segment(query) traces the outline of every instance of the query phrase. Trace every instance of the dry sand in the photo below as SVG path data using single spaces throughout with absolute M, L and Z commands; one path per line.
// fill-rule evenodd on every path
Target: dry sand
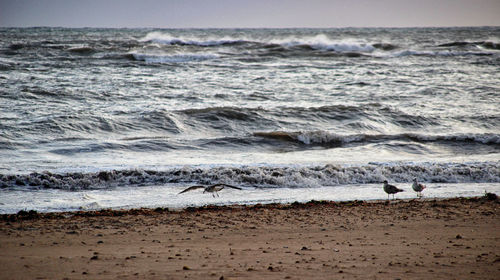
M 500 279 L 500 236 L 499 201 L 482 198 L 443 200 L 418 200 L 382 202 L 309 203 L 305 204 L 210 207 L 172 211 L 165 209 L 141 209 L 135 210 L 61 213 L 4 215 L 0 217 L 0 279 L 253 279 L 479 279 Z

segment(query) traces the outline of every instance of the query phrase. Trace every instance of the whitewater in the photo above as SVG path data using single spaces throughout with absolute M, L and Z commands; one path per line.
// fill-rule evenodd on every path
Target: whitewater
M 138 29 L 0 28 L 0 213 L 14 213 L 21 210 L 64 211 L 150 207 L 184 208 L 188 206 L 271 203 L 317 200 L 375 200 L 387 198 L 381 183 L 386 180 L 405 190 L 398 198 L 417 198 L 410 185 L 414 177 L 427 185 L 424 196 L 430 198 L 482 196 L 486 191 L 500 194 L 500 27 L 420 28 L 246 29 Z M 199 190 L 178 194 L 191 185 L 209 185 L 218 183 L 232 184 L 243 190 L 223 189 L 216 198 Z

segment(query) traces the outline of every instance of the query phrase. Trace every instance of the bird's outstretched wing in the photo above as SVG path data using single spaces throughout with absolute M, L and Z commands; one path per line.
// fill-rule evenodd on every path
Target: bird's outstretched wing
M 199 185 L 196 185 L 189 187 L 179 193 L 179 194 L 187 192 L 193 190 L 201 188 L 205 188 L 205 186 Z
M 231 188 L 235 189 L 242 190 L 242 188 L 226 184 L 220 183 L 221 184 L 217 184 L 210 186 L 213 187 L 219 186 Z

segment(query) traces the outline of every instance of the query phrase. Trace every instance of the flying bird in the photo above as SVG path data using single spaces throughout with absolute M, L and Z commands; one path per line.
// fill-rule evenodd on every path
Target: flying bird
M 219 183 L 221 184 L 216 184 L 208 186 L 198 185 L 192 186 L 187 188 L 179 193 L 180 194 L 193 190 L 202 188 L 204 189 L 203 193 L 210 192 L 208 193 L 212 193 L 212 195 L 214 198 L 216 194 L 218 198 L 219 196 L 218 192 L 227 187 L 227 188 L 231 188 L 235 189 L 242 190 L 242 188 L 226 184 L 225 184 Z
M 426 187 L 426 186 L 418 182 L 416 178 L 414 178 L 413 182 L 412 187 L 415 192 L 417 192 L 417 197 L 422 197 L 422 193 L 421 193 Z
M 393 185 L 390 184 L 389 185 L 387 180 L 386 180 L 382 183 L 384 183 L 383 190 L 388 194 L 388 198 L 389 200 L 389 195 L 392 194 L 394 200 L 394 194 L 399 193 L 397 192 L 402 192 L 405 190 L 400 189 Z

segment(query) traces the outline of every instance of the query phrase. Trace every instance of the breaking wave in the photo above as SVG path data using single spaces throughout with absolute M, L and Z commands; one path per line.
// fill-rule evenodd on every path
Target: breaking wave
M 465 164 L 453 163 L 386 164 L 371 164 L 360 166 L 341 166 L 329 164 L 324 166 L 288 167 L 251 166 L 233 167 L 218 167 L 206 168 L 188 167 L 176 168 L 164 171 L 142 170 L 117 170 L 88 173 L 69 173 L 57 174 L 48 172 L 17 175 L 0 175 L 0 188 L 38 189 L 42 188 L 70 190 L 80 190 L 113 188 L 125 186 L 137 186 L 179 184 L 207 184 L 224 183 L 235 184 L 245 187 L 277 188 L 284 187 L 315 187 L 351 184 L 367 184 L 380 183 L 386 180 L 401 183 L 406 183 L 416 178 L 421 182 L 444 183 L 495 183 L 500 182 L 500 162 L 482 162 Z
M 271 132 L 258 132 L 254 133 L 254 136 L 280 140 L 299 142 L 307 145 L 336 144 L 340 145 L 357 142 L 366 142 L 389 141 L 399 140 L 404 141 L 431 142 L 455 142 L 460 143 L 465 142 L 469 142 L 494 145 L 500 145 L 500 135 L 488 133 L 484 134 L 464 134 L 442 135 L 431 135 L 410 133 L 392 134 L 363 134 L 341 135 L 325 131 L 288 132 L 282 131 L 275 131 Z
M 377 49 L 384 50 L 392 50 L 397 48 L 397 46 L 389 43 L 367 43 L 344 41 L 335 41 L 322 34 L 308 37 L 298 37 L 272 38 L 266 39 L 244 38 L 235 38 L 227 37 L 211 39 L 189 38 L 179 38 L 158 32 L 151 32 L 139 41 L 146 42 L 169 45 L 188 45 L 204 47 L 223 46 L 241 46 L 246 45 L 252 48 L 258 47 L 266 49 L 279 47 L 290 48 L 299 48 L 305 50 L 319 50 L 341 52 L 372 52 Z
M 495 42 L 488 41 L 470 42 L 455 42 L 440 44 L 436 46 L 439 48 L 450 48 L 446 50 L 413 50 L 410 46 L 404 47 L 396 44 L 384 42 L 364 42 L 357 40 L 353 40 L 343 39 L 339 41 L 330 38 L 324 34 L 320 34 L 313 36 L 291 36 L 279 38 L 235 38 L 231 37 L 211 38 L 200 38 L 192 37 L 188 38 L 176 37 L 159 32 L 151 32 L 139 41 L 165 45 L 211 47 L 226 46 L 240 47 L 246 50 L 259 49 L 266 50 L 270 53 L 293 51 L 305 54 L 312 52 L 310 51 L 330 52 L 348 55 L 350 57 L 356 57 L 366 55 L 372 55 L 376 57 L 431 56 L 465 56 L 472 55 L 476 56 L 493 55 L 495 54 L 494 50 L 500 50 L 500 44 Z

